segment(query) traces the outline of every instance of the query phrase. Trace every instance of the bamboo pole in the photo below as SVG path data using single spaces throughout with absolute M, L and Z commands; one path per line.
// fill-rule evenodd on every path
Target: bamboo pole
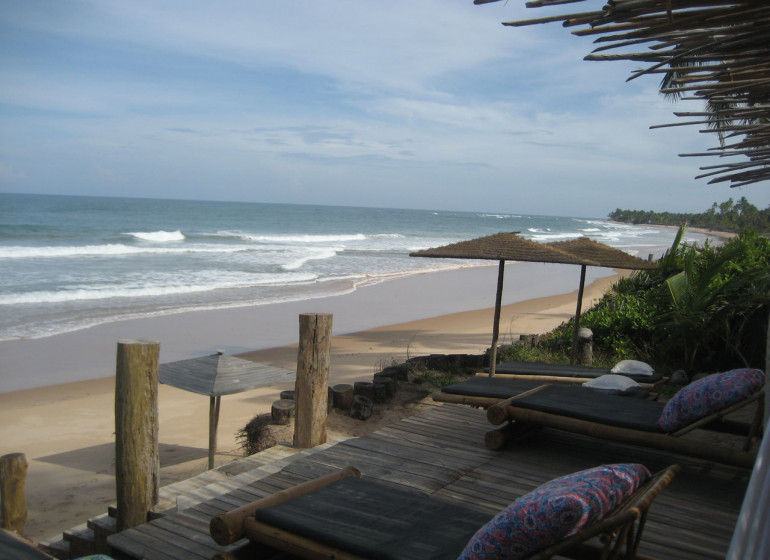
M 517 399 L 534 394 L 548 386 L 544 384 L 501 401 L 491 406 L 487 410 L 487 420 L 493 425 L 501 425 L 509 419 L 507 409 L 510 404 Z
M 581 268 L 579 288 L 576 308 L 574 329 L 572 343 L 572 349 L 570 361 L 570 365 L 574 365 L 577 357 L 577 344 L 579 331 L 579 327 L 585 283 L 586 271 L 587 267 L 584 263 Z
M 115 403 L 117 530 L 121 531 L 145 523 L 148 513 L 157 502 L 159 490 L 158 412 L 158 370 L 159 342 L 127 340 L 118 343 L 117 353 Z
M 300 314 L 299 319 L 300 326 L 297 371 L 295 389 L 296 409 L 294 443 L 298 448 L 309 448 L 325 443 L 327 438 L 326 425 L 328 406 L 328 382 L 330 363 L 332 324 L 332 314 Z
M 215 542 L 223 546 L 234 543 L 243 536 L 244 524 L 246 519 L 253 516 L 257 509 L 274 506 L 317 490 L 345 477 L 352 476 L 361 478 L 361 472 L 354 467 L 348 466 L 344 468 L 275 493 L 225 513 L 215 516 L 210 522 L 210 533 Z
M 22 534 L 27 518 L 27 510 L 25 496 L 25 483 L 28 467 L 28 463 L 23 453 L 11 453 L 0 457 L 0 527 L 7 530 Z
M 508 419 L 567 431 L 607 440 L 647 447 L 750 469 L 756 460 L 756 453 L 740 451 L 716 445 L 709 445 L 661 433 L 645 432 L 631 429 L 605 425 L 593 422 L 510 406 L 506 406 L 506 410 Z
M 215 457 L 217 446 L 217 434 L 219 419 L 221 399 L 221 396 L 210 396 L 209 419 L 209 441 L 208 464 L 208 469 L 214 469 Z
M 499 325 L 501 312 L 502 296 L 504 280 L 505 263 L 504 259 L 499 261 L 497 286 L 493 325 L 493 336 L 491 349 L 489 373 L 489 377 L 493 377 L 495 373 L 497 357 L 497 349 L 499 334 Z

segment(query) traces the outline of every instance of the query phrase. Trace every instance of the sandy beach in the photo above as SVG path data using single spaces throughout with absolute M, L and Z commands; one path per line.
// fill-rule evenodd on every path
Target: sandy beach
M 218 349 L 266 364 L 295 370 L 298 314 L 308 312 L 334 313 L 335 333 L 332 344 L 331 383 L 367 380 L 384 366 L 415 356 L 436 353 L 480 353 L 489 348 L 497 267 L 477 267 L 446 272 L 416 275 L 362 288 L 344 296 L 299 302 L 184 314 L 122 322 L 48 338 L 0 343 L 4 372 L 12 371 L 36 387 L 0 392 L 0 454 L 23 452 L 29 462 L 26 492 L 29 514 L 25 533 L 32 541 L 57 540 L 61 532 L 103 512 L 114 499 L 114 358 L 116 341 L 131 338 L 161 340 L 161 362 L 209 354 Z M 509 266 L 501 323 L 501 343 L 518 338 L 519 334 L 543 333 L 569 318 L 575 311 L 579 268 L 553 265 Z M 208 398 L 163 385 L 159 397 L 161 469 L 161 485 L 200 473 L 206 468 L 208 412 Z M 242 456 L 235 434 L 255 415 L 267 412 L 281 390 L 294 387 L 273 386 L 222 398 L 217 465 Z M 329 420 L 329 436 L 360 435 L 433 404 L 426 403 L 382 409 L 364 423 L 333 411 Z M 617 276 L 607 269 L 591 269 L 583 303 L 584 310 L 610 286 Z M 83 380 L 67 383 L 56 382 L 76 376 Z M 7 378 L 4 387 L 13 387 Z

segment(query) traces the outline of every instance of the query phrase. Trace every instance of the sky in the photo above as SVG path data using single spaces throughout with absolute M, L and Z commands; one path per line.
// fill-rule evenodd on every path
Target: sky
M 582 61 L 592 48 L 591 38 L 575 37 L 559 24 L 514 28 L 500 22 L 548 15 L 554 11 L 525 9 L 523 0 L 474 6 L 471 0 L 325 0 L 217 0 L 2 0 L 0 16 L 0 192 L 116 196 L 504 212 L 603 218 L 615 208 L 701 213 L 717 202 L 744 197 L 761 209 L 770 205 L 769 182 L 737 189 L 696 178 L 700 166 L 715 164 L 712 158 L 681 158 L 678 153 L 706 152 L 718 139 L 694 126 L 650 130 L 651 125 L 678 122 L 672 112 L 702 110 L 700 101 L 670 102 L 658 93 L 658 76 L 626 82 L 634 63 Z

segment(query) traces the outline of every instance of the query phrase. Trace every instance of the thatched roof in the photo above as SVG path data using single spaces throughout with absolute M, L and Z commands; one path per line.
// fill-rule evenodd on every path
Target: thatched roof
M 500 233 L 430 249 L 414 252 L 409 256 L 436 258 L 477 259 L 504 261 L 508 260 L 568 264 L 595 264 L 592 262 L 584 263 L 578 258 L 548 246 L 521 237 L 512 233 Z
M 582 259 L 585 263 L 604 267 L 636 270 L 641 269 L 653 269 L 659 267 L 656 263 L 636 257 L 618 249 L 608 246 L 585 237 L 572 240 L 547 243 L 548 246 Z
M 589 1 L 600 9 L 575 13 L 562 13 L 535 19 L 503 23 L 510 26 L 520 26 L 561 21 L 564 27 L 581 27 L 572 34 L 597 36 L 595 43 L 600 44 L 586 60 L 629 60 L 647 63 L 647 67 L 632 74 L 629 80 L 645 74 L 664 74 L 667 78 L 660 92 L 707 102 L 702 111 L 674 113 L 688 121 L 665 126 L 688 124 L 701 127 L 700 132 L 718 133 L 718 144 L 705 153 L 684 154 L 680 156 L 714 156 L 728 159 L 699 168 L 705 172 L 696 178 L 712 177 L 710 183 L 729 182 L 730 186 L 737 187 L 770 179 L 770 2 L 766 0 L 607 0 L 533 0 L 525 4 L 531 8 L 554 7 L 564 12 L 562 5 Z M 474 0 L 477 5 L 500 0 Z
M 237 393 L 282 382 L 294 380 L 295 374 L 291 371 L 246 360 L 223 354 L 216 354 L 207 356 L 166 363 L 159 365 L 159 382 L 185 390 L 208 396 L 218 396 Z

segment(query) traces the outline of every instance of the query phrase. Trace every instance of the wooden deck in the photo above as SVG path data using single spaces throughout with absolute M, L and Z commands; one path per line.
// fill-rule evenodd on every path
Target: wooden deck
M 527 441 L 501 451 L 490 451 L 484 446 L 483 436 L 491 427 L 482 411 L 458 405 L 443 405 L 363 437 L 346 440 L 294 461 L 280 471 L 219 496 L 133 529 L 111 536 L 108 541 L 116 558 L 145 558 L 149 560 L 210 559 L 214 554 L 232 549 L 216 545 L 208 534 L 209 519 L 215 515 L 347 465 L 356 466 L 365 476 L 410 487 L 429 494 L 436 494 L 494 514 L 516 498 L 553 478 L 601 464 L 615 462 L 641 462 L 654 471 L 674 462 L 682 464 L 682 471 L 652 505 L 640 551 L 661 560 L 719 560 L 725 557 L 751 471 L 551 430 L 543 430 Z M 272 558 L 270 551 L 253 551 L 251 558 Z

